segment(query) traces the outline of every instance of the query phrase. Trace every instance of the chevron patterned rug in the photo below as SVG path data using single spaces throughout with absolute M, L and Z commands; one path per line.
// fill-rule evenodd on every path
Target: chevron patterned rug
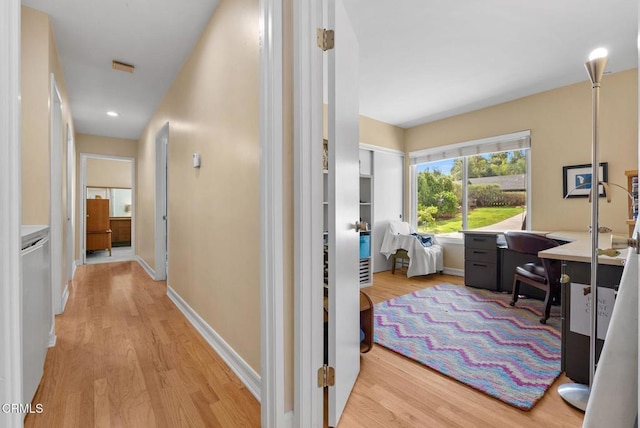
M 449 284 L 442 284 L 376 304 L 374 310 L 374 341 L 379 344 L 520 409 L 528 410 L 532 408 L 558 376 L 560 372 L 561 344 L 560 307 L 552 307 L 551 317 L 545 325 L 539 323 L 542 311 L 542 301 L 530 299 L 520 299 L 514 308 L 509 305 L 510 295 Z

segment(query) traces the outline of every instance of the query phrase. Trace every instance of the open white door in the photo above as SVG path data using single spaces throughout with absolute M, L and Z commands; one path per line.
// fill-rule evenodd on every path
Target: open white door
M 335 47 L 327 52 L 328 68 L 328 123 L 329 179 L 328 197 L 329 209 L 329 302 L 328 306 L 329 316 L 329 365 L 335 369 L 335 385 L 329 388 L 329 426 L 336 427 L 360 370 L 359 283 L 358 274 L 359 252 L 359 234 L 355 225 L 359 218 L 359 129 L 358 118 L 359 112 L 358 73 L 358 43 L 342 0 L 328 0 L 328 28 L 335 30 Z

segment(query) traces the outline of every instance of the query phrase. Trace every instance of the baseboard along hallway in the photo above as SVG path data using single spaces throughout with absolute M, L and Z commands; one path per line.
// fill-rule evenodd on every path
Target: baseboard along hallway
M 166 296 L 166 282 L 152 280 L 136 262 L 120 262 L 79 266 L 70 288 L 66 312 L 56 317 L 57 346 L 48 350 L 43 379 L 32 403 L 42 404 L 43 413 L 26 415 L 25 427 L 180 427 L 260 427 L 260 405 L 229 368 L 210 347 Z

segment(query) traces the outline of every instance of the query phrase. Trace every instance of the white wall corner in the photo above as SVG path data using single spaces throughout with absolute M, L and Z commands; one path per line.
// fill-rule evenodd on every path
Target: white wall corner
M 75 277 L 75 275 L 78 265 L 80 264 L 80 260 L 74 260 L 74 261 L 72 265 L 72 270 L 71 279 L 72 281 Z
M 254 369 L 243 360 L 241 356 L 210 326 L 205 321 L 167 284 L 167 295 L 169 298 L 196 329 L 205 340 L 226 363 L 255 398 L 260 402 L 261 381 L 260 377 Z
M 464 270 L 462 269 L 458 269 L 454 268 L 444 267 L 443 272 L 445 274 L 462 277 L 464 277 Z
M 156 280 L 155 275 L 155 271 L 148 265 L 144 259 L 142 259 L 139 255 L 135 255 L 135 259 L 138 263 L 147 273 L 150 277 L 151 279 Z

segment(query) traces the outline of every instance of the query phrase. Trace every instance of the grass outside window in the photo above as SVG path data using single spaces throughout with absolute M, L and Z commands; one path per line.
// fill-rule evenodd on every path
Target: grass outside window
M 522 215 L 523 219 L 526 211 L 525 207 L 512 207 L 506 206 L 504 207 L 482 207 L 471 210 L 468 214 L 468 229 L 473 229 L 490 226 L 517 215 Z M 462 214 L 458 213 L 452 218 L 448 219 L 438 220 L 428 225 L 419 225 L 417 229 L 421 232 L 427 232 L 437 234 L 444 233 L 457 232 L 460 230 L 462 222 Z

